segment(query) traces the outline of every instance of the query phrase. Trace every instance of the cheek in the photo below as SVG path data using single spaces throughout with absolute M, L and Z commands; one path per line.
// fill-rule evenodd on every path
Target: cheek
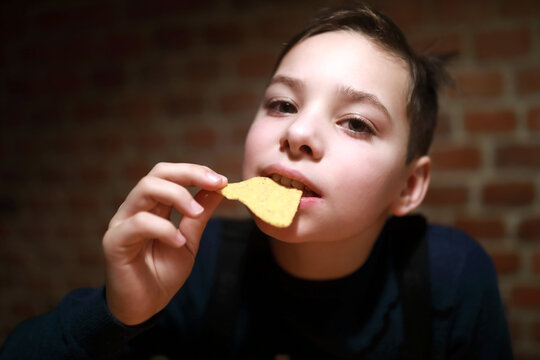
M 269 145 L 272 140 L 270 129 L 265 123 L 255 120 L 252 124 L 246 138 L 244 146 L 243 173 L 243 178 L 253 177 L 256 173 L 256 168 L 257 160 L 260 159 L 260 156 Z
M 396 157 L 389 152 L 379 151 L 380 152 L 366 153 L 361 158 L 354 160 L 346 166 L 340 167 L 341 171 L 334 172 L 334 178 L 337 179 L 336 187 L 337 191 L 335 193 L 339 198 L 338 204 L 342 204 L 342 209 L 336 210 L 346 212 L 355 211 L 359 211 L 363 212 L 368 211 L 379 212 L 385 210 L 400 192 L 401 176 L 401 170 L 402 166 L 396 162 Z

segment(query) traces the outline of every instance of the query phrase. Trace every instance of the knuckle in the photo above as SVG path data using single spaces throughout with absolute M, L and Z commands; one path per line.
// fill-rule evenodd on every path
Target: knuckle
M 148 215 L 144 212 L 139 212 L 132 216 L 131 220 L 132 224 L 135 228 L 140 229 L 145 227 L 148 221 Z
M 153 178 L 151 176 L 147 175 L 139 180 L 138 187 L 139 187 L 145 190 L 150 188 L 153 186 L 154 182 Z
M 168 165 L 168 163 L 164 162 L 158 162 L 153 168 L 150 172 L 152 174 L 158 174 L 163 172 Z

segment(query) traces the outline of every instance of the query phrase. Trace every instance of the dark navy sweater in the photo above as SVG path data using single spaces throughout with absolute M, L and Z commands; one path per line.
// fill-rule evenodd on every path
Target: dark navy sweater
M 171 359 L 200 359 L 219 354 L 216 358 L 238 358 L 271 359 L 283 354 L 290 359 L 398 359 L 403 339 L 402 307 L 392 257 L 392 247 L 385 236 L 379 237 L 366 263 L 356 272 L 344 278 L 327 281 L 310 281 L 292 277 L 277 266 L 264 243 L 264 235 L 255 240 L 263 245 L 250 248 L 247 265 L 242 271 L 246 276 L 238 295 L 240 305 L 237 312 L 225 315 L 234 318 L 234 326 L 230 344 L 222 348 L 213 348 L 218 343 L 201 335 L 212 287 L 224 220 L 209 221 L 202 238 L 194 269 L 185 285 L 162 312 L 142 325 L 129 327 L 118 323 L 109 312 L 105 300 L 105 288 L 77 290 L 67 295 L 53 312 L 24 321 L 9 336 L 0 352 L 0 359 L 106 359 L 110 358 L 147 359 L 161 355 Z M 484 250 L 464 233 L 448 227 L 429 225 L 426 236 L 429 252 L 429 283 L 431 294 L 432 341 L 431 359 L 512 359 L 512 351 L 493 264 Z

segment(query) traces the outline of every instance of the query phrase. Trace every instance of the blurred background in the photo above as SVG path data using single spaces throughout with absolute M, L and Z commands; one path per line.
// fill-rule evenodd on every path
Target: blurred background
M 52 309 L 66 292 L 78 287 L 103 284 L 101 238 L 110 219 L 131 188 L 158 161 L 203 163 L 228 176 L 232 182 L 240 179 L 243 140 L 280 48 L 319 7 L 331 5 L 336 1 L 163 0 L 55 1 L 5 1 L 0 6 L 0 344 L 15 325 L 25 318 Z M 535 0 L 421 0 L 399 1 L 371 1 L 397 22 L 417 49 L 431 48 L 433 53 L 460 52 L 449 68 L 459 88 L 445 91 L 433 152 L 434 168 L 432 187 L 421 210 L 431 221 L 457 226 L 475 237 L 489 252 L 496 265 L 517 359 L 540 359 L 540 2 Z M 232 202 L 224 202 L 217 213 L 233 217 L 246 216 L 244 209 Z

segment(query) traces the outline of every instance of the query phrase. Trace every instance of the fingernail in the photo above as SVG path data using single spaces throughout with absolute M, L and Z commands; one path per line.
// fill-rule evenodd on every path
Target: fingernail
M 192 201 L 190 206 L 195 216 L 203 212 L 204 210 L 204 209 L 197 201 L 193 200 Z
M 207 173 L 208 178 L 212 181 L 212 182 L 217 183 L 222 181 L 222 177 L 214 173 Z
M 176 237 L 177 243 L 180 245 L 178 246 L 183 246 L 186 242 L 186 240 L 182 233 L 178 230 L 177 229 Z

